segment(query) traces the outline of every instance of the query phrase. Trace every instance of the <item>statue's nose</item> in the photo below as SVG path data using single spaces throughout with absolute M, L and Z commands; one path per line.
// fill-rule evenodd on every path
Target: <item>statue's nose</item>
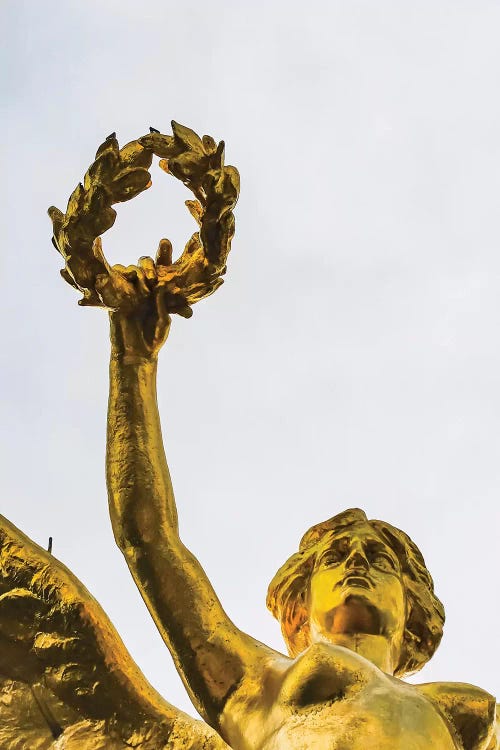
M 355 568 L 360 568 L 367 569 L 369 566 L 367 558 L 361 549 L 356 548 L 351 551 L 346 561 L 346 568 L 350 569 Z

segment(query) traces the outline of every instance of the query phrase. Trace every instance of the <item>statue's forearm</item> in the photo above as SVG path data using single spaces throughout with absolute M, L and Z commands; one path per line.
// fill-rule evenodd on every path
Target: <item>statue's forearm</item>
M 195 706 L 212 725 L 216 726 L 226 700 L 249 668 L 254 670 L 261 659 L 267 659 L 270 652 L 237 629 L 224 612 L 207 577 L 198 561 L 182 543 L 178 535 L 176 508 L 163 447 L 156 397 L 156 360 L 112 357 L 110 368 L 110 393 L 108 419 L 107 460 L 107 477 L 111 519 L 116 540 L 126 559 L 130 570 L 165 642 L 168 646 Z
M 157 359 L 153 358 L 131 360 L 120 356 L 112 355 L 110 365 L 110 389 L 108 413 L 107 446 L 107 480 L 111 519 L 116 540 L 121 549 L 154 543 L 161 532 L 163 544 L 167 533 L 177 535 L 177 515 L 170 477 L 164 451 L 156 399 L 156 381 Z

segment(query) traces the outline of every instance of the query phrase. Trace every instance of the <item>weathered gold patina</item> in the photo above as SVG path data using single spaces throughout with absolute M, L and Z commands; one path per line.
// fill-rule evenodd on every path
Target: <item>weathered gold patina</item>
M 487 692 L 469 685 L 452 683 L 407 684 L 400 678 L 423 667 L 441 641 L 444 613 L 419 550 L 406 534 L 387 523 L 367 519 L 362 510 L 348 510 L 307 531 L 298 550 L 277 573 L 268 590 L 268 606 L 281 623 L 290 656 L 283 655 L 240 631 L 227 617 L 200 564 L 179 538 L 176 506 L 163 446 L 156 397 L 157 357 L 168 335 L 171 314 L 191 315 L 191 304 L 213 292 L 220 285 L 234 229 L 232 210 L 238 195 L 238 172 L 223 165 L 223 147 L 174 123 L 174 137 L 154 132 L 120 150 L 113 134 L 100 148 L 83 184 L 74 191 L 65 214 L 51 208 L 55 244 L 66 260 L 63 277 L 84 294 L 82 303 L 108 308 L 111 325 L 110 395 L 108 417 L 107 472 L 110 512 L 115 537 L 144 600 L 172 656 L 193 703 L 207 723 L 195 722 L 162 700 L 137 669 L 102 610 L 70 572 L 6 521 L 0 518 L 0 673 L 3 677 L 0 699 L 0 750 L 62 748 L 169 750 L 180 748 L 251 750 L 493 750 L 500 747 L 495 730 L 495 701 Z M 161 165 L 193 190 L 196 200 L 188 204 L 200 227 L 175 264 L 168 241 L 162 239 L 156 258 L 141 258 L 136 266 L 108 266 L 97 237 L 114 223 L 112 203 L 132 197 L 150 184 L 149 168 L 154 153 L 166 160 Z

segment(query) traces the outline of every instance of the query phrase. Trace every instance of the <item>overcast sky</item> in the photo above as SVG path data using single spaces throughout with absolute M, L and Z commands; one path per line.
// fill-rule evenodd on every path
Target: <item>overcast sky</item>
M 354 505 L 407 531 L 422 549 L 448 614 L 442 646 L 418 680 L 464 680 L 500 694 L 498 650 L 498 564 L 500 470 L 500 3 L 486 0 L 284 2 L 117 0 L 4 0 L 0 6 L 2 90 L 1 315 L 2 443 L 1 512 L 43 546 L 52 534 L 55 552 L 99 599 L 147 677 L 170 702 L 192 712 L 187 696 L 112 538 L 107 508 L 104 468 L 108 343 L 106 314 L 76 306 L 77 294 L 59 278 L 60 260 L 50 244 L 49 204 L 62 208 L 105 137 L 116 129 L 121 145 L 154 127 L 169 133 L 171 118 L 227 143 L 227 160 L 242 173 L 236 233 L 225 285 L 186 321 L 177 317 L 160 362 L 159 399 L 168 456 L 178 501 L 182 536 L 204 566 L 229 614 L 242 629 L 282 650 L 279 628 L 264 606 L 267 584 L 308 527 Z M 155 251 L 159 237 L 170 237 L 179 253 L 195 225 L 183 205 L 189 191 L 155 167 L 153 189 L 119 208 L 117 224 L 104 238 L 104 250 L 111 261 L 128 263 Z

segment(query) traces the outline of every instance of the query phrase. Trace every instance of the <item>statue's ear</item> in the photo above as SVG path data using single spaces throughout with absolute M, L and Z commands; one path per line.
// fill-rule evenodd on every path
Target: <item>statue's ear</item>
M 310 628 L 308 606 L 308 591 L 297 593 L 297 596 L 292 606 L 288 607 L 287 616 L 281 620 L 281 629 L 290 654 L 294 658 L 307 649 L 310 644 Z

